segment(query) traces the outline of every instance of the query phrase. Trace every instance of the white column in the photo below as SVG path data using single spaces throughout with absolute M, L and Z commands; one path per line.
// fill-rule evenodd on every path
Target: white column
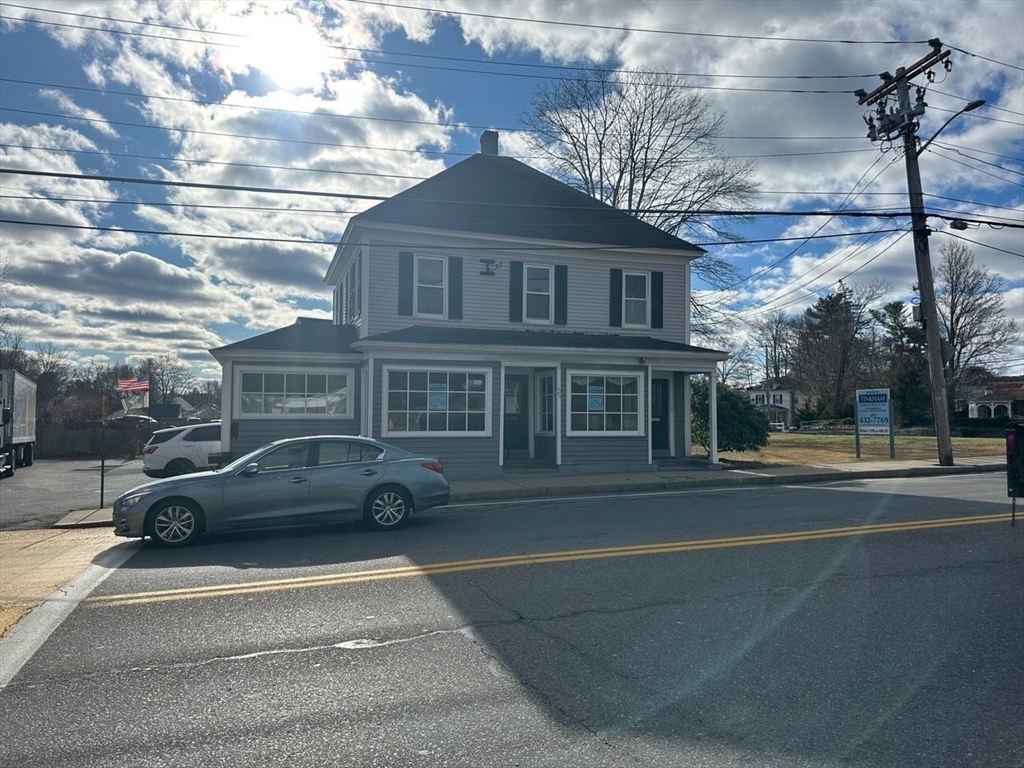
M 499 467 L 503 467 L 504 461 L 504 432 L 505 398 L 506 394 L 505 383 L 505 363 L 502 362 L 500 368 L 500 385 L 499 408 L 499 450 L 498 463 Z
M 647 392 L 646 398 L 647 402 L 646 407 L 646 430 L 647 434 L 648 462 L 649 466 L 653 464 L 653 433 L 652 426 L 653 422 L 652 417 L 652 400 L 653 378 L 652 374 L 653 370 L 652 365 L 648 363 L 647 368 L 647 384 L 646 388 Z
M 683 418 L 683 454 L 686 458 L 692 456 L 692 408 L 691 397 L 692 393 L 691 384 L 691 378 L 690 374 L 683 374 L 683 380 L 682 384 L 683 388 L 682 396 Z
M 368 365 L 368 384 L 366 396 L 363 407 L 367 409 L 369 414 L 366 436 L 372 439 L 373 435 L 374 403 L 374 360 L 372 356 L 367 359 Z M 382 419 L 381 434 L 383 435 L 385 425 L 383 419 L 384 405 L 386 394 L 382 389 L 381 398 L 381 405 L 380 412 Z
M 556 466 L 560 466 L 562 462 L 562 409 L 561 405 L 562 397 L 562 370 L 560 361 L 556 366 L 555 372 L 554 393 L 555 421 L 555 429 L 556 449 L 555 453 L 556 459 Z
M 711 464 L 718 464 L 717 413 L 717 373 L 714 371 L 708 374 L 709 380 L 709 440 L 710 444 L 709 451 L 709 460 Z

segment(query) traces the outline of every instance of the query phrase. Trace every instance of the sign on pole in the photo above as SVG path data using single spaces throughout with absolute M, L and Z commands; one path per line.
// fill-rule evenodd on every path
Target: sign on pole
M 889 435 L 890 458 L 895 459 L 895 452 L 892 404 L 889 388 L 883 389 L 856 390 L 855 411 L 855 432 L 856 456 L 860 459 L 860 434 Z

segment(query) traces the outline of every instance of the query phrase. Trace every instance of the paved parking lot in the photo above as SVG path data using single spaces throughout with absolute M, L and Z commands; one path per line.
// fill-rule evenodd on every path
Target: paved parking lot
M 102 500 L 101 504 L 101 464 L 98 459 L 83 460 L 37 460 L 31 467 L 18 469 L 12 478 L 0 479 L 0 530 L 10 530 L 48 527 L 72 510 L 109 506 L 117 495 L 148 480 L 143 473 L 141 459 L 130 460 L 110 459 L 105 464 Z

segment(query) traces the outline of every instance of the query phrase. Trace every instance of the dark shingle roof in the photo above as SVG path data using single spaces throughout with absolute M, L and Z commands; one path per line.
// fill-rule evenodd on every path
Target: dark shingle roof
M 353 222 L 376 222 L 525 238 L 641 248 L 654 248 L 703 253 L 702 249 L 606 204 L 512 158 L 486 154 L 477 154 L 355 216 Z
M 452 344 L 456 345 L 573 348 L 614 350 L 658 351 L 716 353 L 715 350 L 644 336 L 635 336 L 542 330 L 512 330 L 439 326 L 413 326 L 366 337 L 361 341 L 421 344 Z
M 278 329 L 211 350 L 211 354 L 227 351 L 284 351 L 310 353 L 345 354 L 352 354 L 351 344 L 358 339 L 357 327 L 349 325 L 335 325 L 331 321 L 311 318 L 299 318 L 295 324 Z

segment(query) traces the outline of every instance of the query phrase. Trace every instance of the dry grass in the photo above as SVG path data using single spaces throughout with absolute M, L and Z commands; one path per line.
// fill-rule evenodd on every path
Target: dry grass
M 822 435 L 778 432 L 769 434 L 769 445 L 757 452 L 721 452 L 721 458 L 729 462 L 800 465 L 830 464 L 856 462 L 854 435 Z M 897 436 L 895 442 L 896 460 L 922 460 L 937 459 L 936 441 L 934 437 Z M 998 456 L 1005 452 L 1004 440 L 1000 438 L 959 438 L 953 437 L 953 457 Z M 861 462 L 889 459 L 889 442 L 887 436 L 861 436 Z

